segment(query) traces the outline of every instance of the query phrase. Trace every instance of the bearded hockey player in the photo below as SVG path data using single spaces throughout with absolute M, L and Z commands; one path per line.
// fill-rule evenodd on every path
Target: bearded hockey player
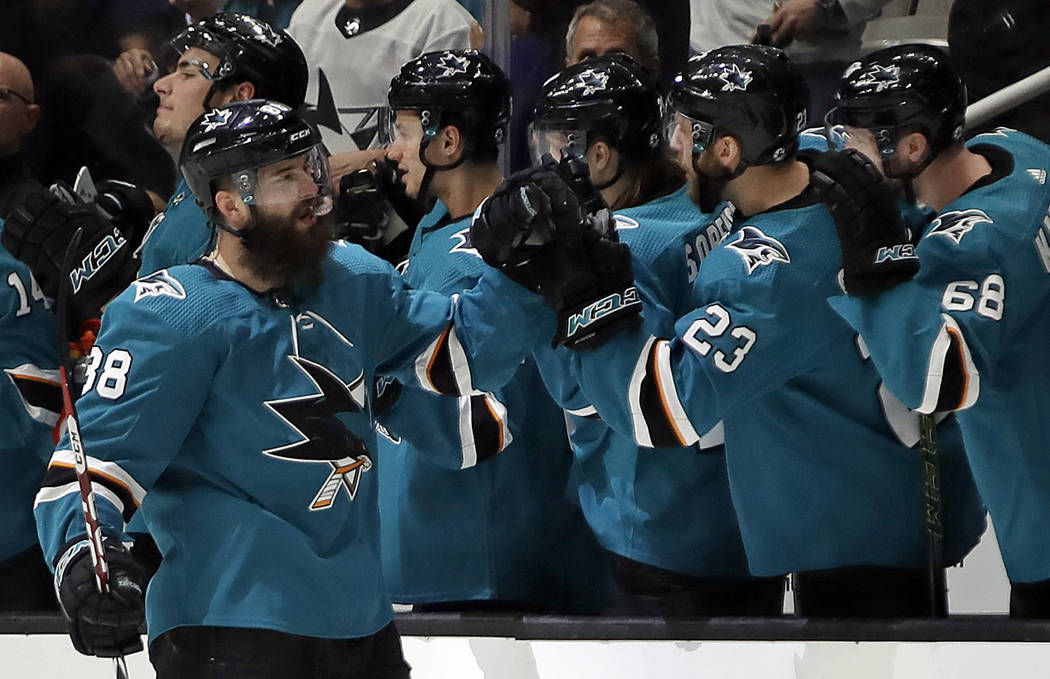
M 796 156 L 799 132 L 805 127 L 806 89 L 796 70 L 778 49 L 735 45 L 694 58 L 675 82 L 671 95 L 679 160 L 701 209 L 709 211 L 725 198 L 737 206 L 733 232 L 706 257 L 691 290 L 692 311 L 676 321 L 673 334 L 653 335 L 630 323 L 607 324 L 604 345 L 573 355 L 579 383 L 605 421 L 645 446 L 690 446 L 721 419 L 724 423 L 728 474 L 751 574 L 767 578 L 795 572 L 796 612 L 808 616 L 923 616 L 929 609 L 923 529 L 917 418 L 890 397 L 851 329 L 833 313 L 825 300 L 836 293 L 841 257 L 833 219 L 810 183 L 811 168 Z M 964 459 L 957 424 L 949 418 L 941 423 L 946 519 L 945 566 L 958 560 L 977 542 L 983 528 L 983 514 Z M 498 191 L 480 212 L 476 245 L 487 232 L 495 241 L 505 220 L 493 212 L 510 201 Z M 591 319 L 580 313 L 563 317 L 562 333 L 581 332 Z M 638 287 L 645 299 L 643 265 L 636 261 Z M 498 263 L 502 250 L 483 251 Z M 660 313 L 650 303 L 644 313 Z
M 151 657 L 160 677 L 278 677 L 332 674 L 366 677 L 408 677 L 380 572 L 374 429 L 366 388 L 378 373 L 453 395 L 470 394 L 472 373 L 463 357 L 468 353 L 492 359 L 491 381 L 506 380 L 538 336 L 525 329 L 519 349 L 491 328 L 522 325 L 544 308 L 529 293 L 486 288 L 487 278 L 457 299 L 407 289 L 394 269 L 356 246 L 328 242 L 331 198 L 327 163 L 317 133 L 296 113 L 280 103 L 252 100 L 213 110 L 198 119 L 188 132 L 180 165 L 190 189 L 219 230 L 215 250 L 196 264 L 173 267 L 139 280 L 109 305 L 90 361 L 84 395 L 80 400 L 81 429 L 109 559 L 112 593 L 96 592 L 68 441 L 59 442 L 36 502 L 38 531 L 76 647 L 87 654 L 117 655 L 141 648 L 137 630 L 143 616 L 142 580 L 138 565 L 123 547 L 125 520 L 140 512 L 164 557 L 145 599 Z M 476 299 L 502 297 L 506 303 L 480 309 Z M 493 271 L 492 286 L 503 283 Z
M 750 579 L 727 480 L 721 425 L 694 446 L 645 449 L 604 423 L 579 390 L 568 369 L 569 350 L 552 351 L 547 343 L 535 349 L 545 381 L 566 406 L 572 444 L 581 478 L 578 494 L 587 520 L 605 548 L 611 553 L 619 591 L 615 612 L 639 615 L 777 615 L 783 610 L 784 578 Z M 590 180 L 615 213 L 613 218 L 620 240 L 652 268 L 662 300 L 671 308 L 685 314 L 691 283 L 705 254 L 730 231 L 733 208 L 726 203 L 713 215 L 701 215 L 688 197 L 683 173 L 671 159 L 661 133 L 662 115 L 659 89 L 652 75 L 629 57 L 620 54 L 593 58 L 566 69 L 546 82 L 530 130 L 530 143 L 535 163 L 547 152 L 556 158 L 573 154 L 588 164 Z
M 870 289 L 850 287 L 847 267 L 847 296 L 833 300 L 833 307 L 861 334 L 889 388 L 908 406 L 924 413 L 956 411 L 976 483 L 990 512 L 1011 585 L 1010 610 L 1015 617 L 1050 617 L 1050 541 L 1042 522 L 1050 506 L 1050 468 L 1044 460 L 1047 436 L 1045 383 L 1049 365 L 1041 344 L 1050 320 L 1046 310 L 1050 264 L 1047 171 L 1050 166 L 1050 148 L 1025 134 L 1002 128 L 964 142 L 961 136 L 966 107 L 966 90 L 946 54 L 923 45 L 904 45 L 875 52 L 849 67 L 841 83 L 833 121 L 844 125 L 852 146 L 866 152 L 888 175 L 912 183 L 915 196 L 937 213 L 917 239 L 915 251 L 922 266 L 916 278 L 893 287 L 897 281 L 878 276 Z M 866 233 L 859 229 L 842 231 L 842 250 L 861 249 L 884 234 L 878 228 Z
M 379 438 L 384 577 L 394 602 L 415 604 L 417 610 L 495 609 L 597 612 L 608 595 L 608 571 L 603 553 L 567 492 L 572 458 L 561 413 L 545 390 L 534 360 L 528 360 L 518 369 L 514 379 L 500 390 L 453 399 L 406 389 L 383 420 L 399 438 Z M 398 164 L 409 196 L 439 201 L 416 229 L 402 272 L 408 285 L 449 295 L 470 289 L 488 268 L 469 242 L 470 217 L 478 206 L 503 180 L 497 166 L 497 153 L 504 140 L 511 107 L 509 81 L 488 56 L 469 50 L 433 52 L 407 62 L 391 82 L 389 96 L 394 139 L 387 156 Z M 466 470 L 442 469 L 430 454 L 439 450 L 438 458 L 462 455 L 464 460 L 488 461 Z

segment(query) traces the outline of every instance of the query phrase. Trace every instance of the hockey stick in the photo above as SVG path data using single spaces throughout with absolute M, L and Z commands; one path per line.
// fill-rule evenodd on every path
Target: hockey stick
M 924 523 L 927 540 L 927 552 L 928 583 L 930 599 L 930 618 L 943 618 L 947 616 L 946 588 L 943 549 L 942 500 L 940 478 L 940 455 L 937 442 L 936 421 L 933 415 L 920 415 L 919 420 L 923 491 L 923 505 Z
M 64 279 L 59 288 L 56 305 L 58 350 L 60 362 L 59 370 L 63 396 L 63 411 L 71 448 L 74 456 L 75 470 L 78 481 L 91 558 L 95 573 L 96 584 L 100 593 L 105 594 L 109 592 L 109 573 L 102 545 L 102 538 L 95 501 L 87 466 L 87 460 L 79 430 L 78 419 L 70 385 L 73 374 L 73 363 L 68 341 L 69 275 L 74 265 L 73 254 L 77 251 L 84 229 L 78 228 L 73 235 L 63 260 L 62 271 Z M 129 679 L 125 659 L 122 655 L 114 659 L 117 679 Z

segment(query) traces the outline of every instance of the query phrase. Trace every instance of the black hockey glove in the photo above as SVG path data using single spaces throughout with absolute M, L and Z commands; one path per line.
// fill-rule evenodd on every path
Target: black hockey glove
M 633 281 L 630 253 L 626 245 L 619 242 L 604 203 L 587 178 L 586 166 L 574 159 L 566 159 L 557 165 L 548 155 L 542 165 L 513 175 L 487 200 L 479 207 L 471 227 L 472 243 L 485 260 L 522 285 L 542 295 L 549 306 L 558 312 L 558 328 L 553 342 L 577 349 L 593 348 L 601 344 L 613 328 L 637 322 L 641 308 Z
M 75 543 L 65 551 L 58 561 L 55 571 L 55 589 L 66 618 L 73 645 L 80 653 L 102 657 L 115 657 L 140 651 L 143 647 L 139 631 L 145 619 L 144 606 L 145 575 L 141 566 L 118 540 L 106 536 L 103 542 L 109 573 L 110 592 L 104 595 L 98 591 L 89 545 L 86 539 Z
M 834 219 L 842 250 L 844 281 L 847 294 L 868 295 L 885 291 L 913 278 L 919 270 L 919 262 L 900 211 L 898 191 L 864 155 L 852 149 L 801 156 L 810 164 L 812 185 Z
M 344 175 L 340 181 L 339 190 L 335 205 L 336 236 L 361 245 L 373 252 L 377 250 L 389 219 L 385 209 L 386 202 L 379 185 L 377 175 L 368 169 L 361 169 Z
M 134 251 L 139 247 L 156 212 L 155 206 L 146 191 L 131 183 L 119 180 L 104 180 L 97 184 L 97 195 L 95 202 L 119 229 Z
M 136 278 L 137 262 L 133 256 L 134 247 L 113 222 L 97 205 L 73 198 L 74 202 L 66 202 L 74 194 L 63 188 L 64 198 L 46 190 L 32 193 L 10 213 L 4 225 L 3 246 L 14 256 L 30 268 L 45 295 L 56 299 L 60 284 L 71 285 L 71 328 L 79 328 L 82 321 L 99 316 L 101 308 Z M 67 278 L 61 270 L 68 244 L 77 227 L 83 227 L 84 233 L 77 252 L 74 256 L 74 269 Z

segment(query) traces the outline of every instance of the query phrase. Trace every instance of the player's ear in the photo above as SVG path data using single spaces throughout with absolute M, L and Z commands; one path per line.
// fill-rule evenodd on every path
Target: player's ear
M 253 83 L 249 81 L 245 81 L 240 83 L 235 87 L 232 100 L 237 101 L 248 100 L 254 98 L 256 89 Z
M 739 166 L 742 155 L 742 148 L 739 140 L 735 137 L 728 135 L 724 135 L 715 142 L 716 155 L 721 165 L 727 169 L 732 170 Z
M 218 190 L 215 194 L 215 203 L 216 209 L 220 215 L 230 227 L 237 229 L 246 225 L 250 219 L 250 211 L 238 192 L 227 190 Z
M 925 157 L 928 146 L 927 138 L 922 134 L 918 132 L 913 132 L 903 136 L 898 143 L 898 153 L 903 152 L 905 158 L 915 163 L 919 162 Z
M 446 125 L 440 132 L 440 147 L 443 157 L 442 164 L 453 162 L 459 158 L 465 151 L 464 145 L 465 140 L 459 129 L 453 125 Z

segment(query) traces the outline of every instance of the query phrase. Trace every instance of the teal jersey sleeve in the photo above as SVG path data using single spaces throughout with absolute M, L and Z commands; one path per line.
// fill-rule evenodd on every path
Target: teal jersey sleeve
M 830 300 L 833 308 L 861 334 L 886 383 L 905 404 L 927 413 L 935 409 L 955 409 L 973 474 L 994 524 L 1010 582 L 1032 582 L 1050 578 L 1050 541 L 1042 519 L 1050 509 L 1050 466 L 1043 451 L 1050 432 L 1045 416 L 1050 406 L 1045 387 L 1050 364 L 1038 339 L 1050 332 L 1050 317 L 1045 313 L 1050 300 L 1050 219 L 1047 215 L 1050 195 L 1045 179 L 1050 168 L 1050 147 L 1020 133 L 1002 128 L 969 140 L 969 149 L 988 158 L 993 173 L 936 214 L 916 248 L 922 269 L 913 280 L 877 296 L 862 298 L 839 296 Z
M 404 384 L 436 393 L 462 395 L 476 390 L 492 391 L 507 383 L 533 344 L 554 337 L 555 317 L 540 297 L 487 266 L 473 287 L 461 294 L 450 295 L 412 289 L 392 266 L 354 245 L 341 242 L 335 244 L 325 271 L 325 280 L 330 282 L 319 295 L 319 304 L 372 362 L 367 369 L 374 374 L 394 377 Z
M 739 229 L 705 259 L 688 302 L 695 310 L 676 320 L 674 334 L 670 339 L 658 338 L 638 329 L 613 339 L 616 349 L 608 350 L 624 358 L 615 362 L 614 369 L 592 356 L 578 355 L 574 366 L 586 393 L 619 400 L 597 410 L 617 428 L 632 433 L 642 446 L 693 445 L 729 411 L 811 367 L 814 359 L 828 352 L 826 327 L 830 316 L 818 307 L 796 305 L 797 300 L 807 298 L 826 267 L 807 267 L 805 260 L 826 255 L 830 242 L 791 252 L 782 241 L 763 232 L 756 224 Z M 649 314 L 653 294 L 640 289 Z M 789 325 L 781 320 L 789 314 L 796 320 Z M 803 210 L 815 214 L 823 209 L 818 206 Z M 635 261 L 635 268 L 644 271 L 646 264 Z M 798 223 L 803 225 L 808 216 L 799 214 Z
M 166 294 L 140 298 L 142 285 L 133 285 L 106 308 L 102 328 L 90 355 L 84 392 L 77 404 L 82 435 L 102 528 L 122 535 L 125 523 L 142 503 L 148 490 L 180 449 L 205 400 L 220 349 L 207 336 L 208 319 L 215 311 L 172 317 L 170 307 L 179 301 Z M 53 563 L 62 545 L 85 532 L 72 454 L 67 436 L 60 441 L 53 455 L 35 506 L 40 540 L 49 563 Z M 165 283 L 175 290 L 183 289 L 177 279 L 168 277 Z

